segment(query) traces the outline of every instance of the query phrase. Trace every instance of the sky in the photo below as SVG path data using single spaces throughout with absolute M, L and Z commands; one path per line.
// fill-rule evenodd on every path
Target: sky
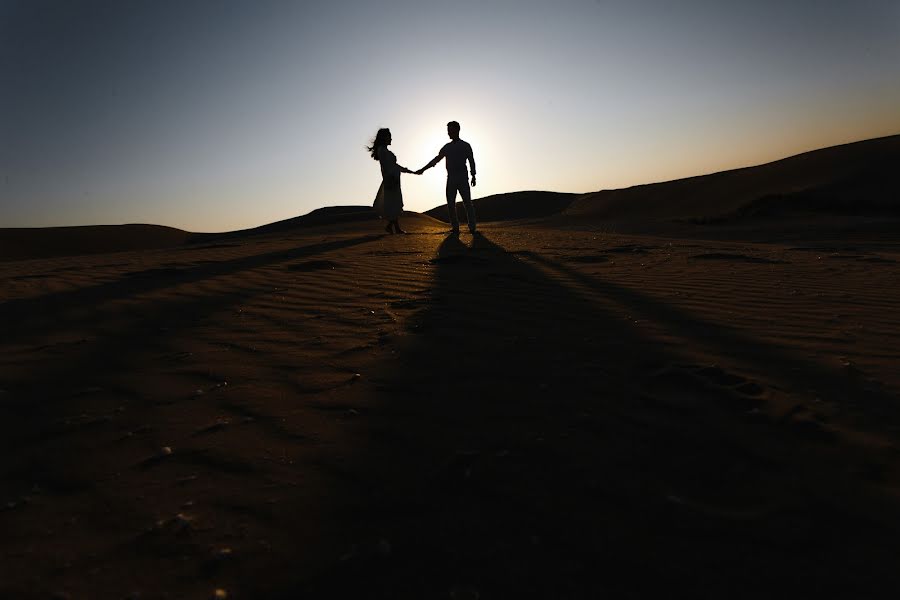
M 399 164 L 414 170 L 426 164 L 447 140 L 446 122 L 461 122 L 461 137 L 472 144 L 479 174 L 473 197 L 523 190 L 587 192 L 668 180 L 763 163 L 820 147 L 900 133 L 900 3 L 896 0 L 740 0 L 552 0 L 385 0 L 303 1 L 277 0 L 0 0 L 0 228 L 149 222 L 199 232 L 247 228 L 301 215 L 323 206 L 371 204 L 380 182 L 379 166 L 364 150 L 380 127 L 390 127 Z M 406 209 L 423 211 L 444 203 L 444 171 L 441 165 L 421 176 L 402 177 Z

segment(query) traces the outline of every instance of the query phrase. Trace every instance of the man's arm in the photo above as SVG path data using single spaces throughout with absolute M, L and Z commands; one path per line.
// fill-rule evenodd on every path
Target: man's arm
M 437 156 L 433 159 L 425 166 L 420 169 L 417 173 L 420 174 L 425 171 L 433 167 L 445 157 L 443 146 Z
M 420 173 L 433 167 L 443 159 L 444 157 L 442 153 L 438 153 L 440 154 L 430 161 L 427 165 L 420 169 Z
M 473 187 L 476 186 L 476 166 L 471 145 L 468 145 L 468 160 L 470 164 L 471 174 L 471 184 Z

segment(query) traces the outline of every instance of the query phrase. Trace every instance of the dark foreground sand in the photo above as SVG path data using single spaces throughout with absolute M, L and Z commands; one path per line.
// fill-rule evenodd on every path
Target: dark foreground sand
M 444 226 L 422 218 L 409 220 L 412 236 L 385 236 L 370 222 L 173 249 L 0 263 L 0 444 L 0 596 L 14 598 L 211 598 L 218 589 L 229 598 L 428 598 L 461 599 L 682 597 L 890 597 L 900 590 L 898 463 L 900 368 L 900 236 L 775 244 L 647 237 L 537 226 L 486 226 L 483 236 L 446 237 Z

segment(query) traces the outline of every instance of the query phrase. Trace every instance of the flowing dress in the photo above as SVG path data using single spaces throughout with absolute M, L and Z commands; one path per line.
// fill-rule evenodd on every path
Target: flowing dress
M 381 166 L 383 180 L 374 202 L 374 208 L 381 217 L 390 220 L 398 219 L 401 215 L 403 210 L 403 202 L 400 181 L 400 168 L 397 164 L 396 156 L 385 146 L 380 146 L 377 150 L 377 156 Z

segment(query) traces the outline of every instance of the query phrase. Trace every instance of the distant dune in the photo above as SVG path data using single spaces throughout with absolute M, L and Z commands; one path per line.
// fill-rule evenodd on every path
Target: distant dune
M 702 223 L 737 219 L 741 217 L 806 212 L 838 214 L 873 214 L 900 213 L 900 179 L 897 166 L 900 162 L 900 134 L 813 151 L 763 165 L 721 172 L 713 174 L 616 190 L 606 190 L 584 195 L 574 201 L 564 212 L 566 216 L 609 220 L 652 221 L 685 220 Z
M 341 224 L 377 220 L 378 216 L 370 206 L 351 206 L 334 206 L 317 209 L 305 215 L 300 216 L 248 229 L 219 233 L 202 233 L 192 234 L 191 243 L 210 241 L 215 239 L 228 238 L 284 232 L 301 227 Z
M 627 223 L 633 231 L 659 231 L 659 224 L 674 223 L 710 224 L 741 221 L 749 217 L 774 217 L 793 214 L 810 215 L 900 215 L 900 134 L 813 151 L 767 164 L 672 181 L 578 195 L 545 191 L 523 191 L 493 195 L 474 200 L 479 222 L 497 222 L 558 217 L 556 221 Z M 163 226 L 139 225 L 0 229 L 0 261 L 134 250 L 168 248 L 186 244 L 201 244 L 252 236 L 281 233 L 308 227 L 343 227 L 354 224 L 380 232 L 378 218 L 370 206 L 335 206 L 318 209 L 305 215 L 250 229 L 219 233 L 193 233 Z M 440 205 L 423 214 L 406 213 L 403 224 L 415 227 L 435 226 L 448 221 L 446 205 Z M 458 218 L 465 223 L 463 204 L 457 203 Z
M 347 226 L 358 225 L 364 230 L 381 233 L 383 225 L 372 208 L 368 206 L 336 206 L 317 209 L 305 215 L 249 229 L 222 233 L 192 233 L 189 242 L 195 244 L 252 236 L 276 234 L 307 228 L 333 227 L 344 231 Z M 413 212 L 405 212 L 400 222 L 404 227 L 415 224 L 419 226 L 440 224 L 431 217 Z
M 542 191 L 522 191 L 516 192 L 492 195 L 474 200 L 478 222 L 506 221 L 511 220 L 545 217 L 561 213 L 577 198 L 579 194 Z M 424 213 L 444 222 L 449 222 L 446 204 L 442 204 Z M 461 222 L 465 222 L 466 217 L 463 202 L 457 202 L 456 207 Z
M 372 208 L 363 206 L 336 206 L 322 208 L 305 215 L 249 229 L 219 233 L 193 233 L 170 227 L 139 224 L 38 228 L 12 228 L 0 229 L 0 261 L 7 261 L 128 251 L 170 248 L 187 244 L 201 245 L 226 240 L 233 240 L 245 237 L 282 233 L 297 229 L 316 227 L 344 227 L 354 224 L 359 224 L 381 233 L 381 227 Z M 441 224 L 430 217 L 416 213 L 406 213 L 402 221 L 404 225 L 424 226 Z
M 81 254 L 91 254 L 133 250 L 166 248 L 180 245 L 188 241 L 192 234 L 182 230 L 164 226 L 140 224 L 128 224 L 126 225 L 109 225 L 41 228 L 10 228 L 0 229 L 0 260 L 17 260 Z

